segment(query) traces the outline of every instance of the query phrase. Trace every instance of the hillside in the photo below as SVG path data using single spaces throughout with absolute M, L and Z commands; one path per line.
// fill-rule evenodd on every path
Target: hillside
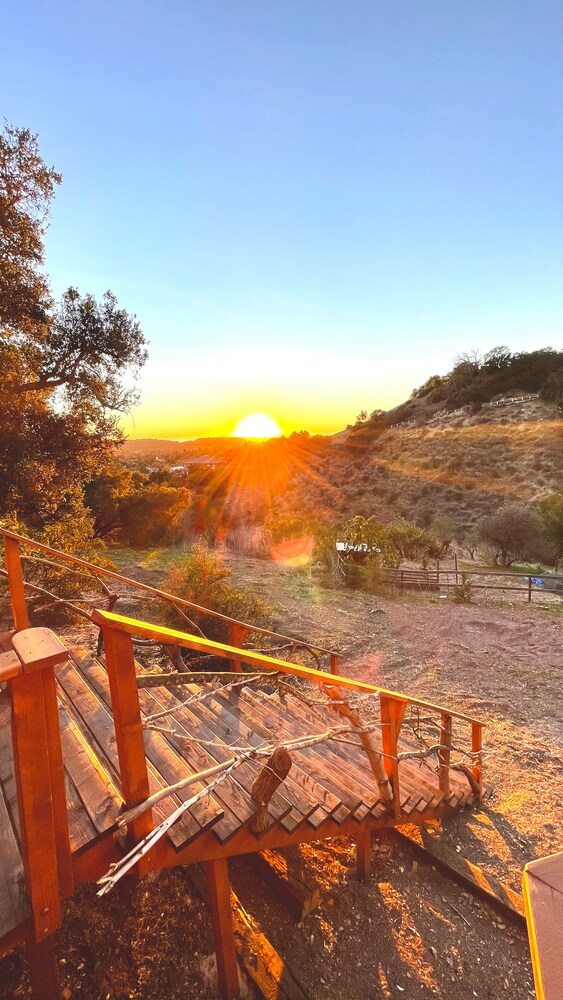
M 346 435 L 339 435 L 332 445 L 321 445 L 310 458 L 309 468 L 295 473 L 278 505 L 284 510 L 296 506 L 313 513 L 320 505 L 332 507 L 338 520 L 356 514 L 368 515 L 376 513 L 384 522 L 402 516 L 424 523 L 436 514 L 449 514 L 468 529 L 481 516 L 497 507 L 507 498 L 535 501 L 563 489 L 563 424 L 556 405 L 533 399 L 520 402 L 504 402 L 472 412 L 470 407 L 430 415 L 428 421 L 406 422 L 375 432 L 368 424 L 350 429 Z

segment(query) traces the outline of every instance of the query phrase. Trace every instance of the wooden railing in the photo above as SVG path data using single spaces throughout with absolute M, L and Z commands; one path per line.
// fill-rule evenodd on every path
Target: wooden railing
M 26 558 L 23 550 L 30 549 L 44 553 L 50 557 L 83 569 L 89 577 L 110 579 L 142 591 L 171 604 L 225 623 L 228 629 L 229 644 L 234 647 L 242 646 L 249 634 L 256 634 L 266 639 L 288 643 L 296 649 L 310 651 L 318 662 L 320 656 L 329 662 L 331 674 L 339 674 L 339 657 L 336 652 L 319 645 L 279 633 L 269 629 L 243 622 L 138 581 L 70 554 L 62 552 L 44 544 L 1 528 L 0 533 L 4 539 L 6 567 L 14 619 L 17 628 L 27 627 L 29 620 L 25 590 L 30 586 L 23 581 L 22 558 Z M 236 658 L 233 662 L 234 670 L 236 662 Z
M 127 807 L 136 805 L 148 796 L 148 784 L 132 637 L 150 638 L 232 661 L 237 660 L 255 669 L 279 671 L 314 683 L 378 696 L 380 707 L 381 734 L 384 768 L 393 782 L 395 816 L 400 816 L 400 778 L 398 762 L 398 741 L 407 705 L 439 715 L 439 785 L 446 798 L 449 794 L 450 750 L 452 743 L 452 723 L 454 718 L 470 725 L 471 731 L 471 773 L 480 799 L 482 792 L 482 722 L 470 716 L 444 708 L 426 700 L 378 687 L 356 679 L 334 675 L 253 651 L 241 649 L 172 629 L 102 611 L 95 611 L 92 618 L 103 631 L 116 727 L 122 730 L 117 741 Z

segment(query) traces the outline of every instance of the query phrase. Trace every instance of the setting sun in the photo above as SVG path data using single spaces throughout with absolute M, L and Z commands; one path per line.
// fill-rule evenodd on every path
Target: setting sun
M 281 436 L 282 432 L 276 421 L 268 415 L 261 413 L 252 413 L 241 419 L 237 424 L 232 436 L 256 439 L 266 439 Z

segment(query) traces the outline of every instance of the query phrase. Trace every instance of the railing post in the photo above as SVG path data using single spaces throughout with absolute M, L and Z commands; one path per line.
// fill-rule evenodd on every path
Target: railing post
M 103 625 L 104 642 L 119 762 L 123 798 L 126 807 L 130 808 L 144 801 L 150 794 L 143 733 L 131 636 L 123 631 Z M 129 830 L 135 840 L 141 839 L 153 828 L 152 811 L 148 810 L 130 823 Z
M 330 673 L 338 677 L 339 673 L 339 658 L 338 654 L 332 653 L 330 655 Z
M 15 630 L 27 629 L 30 625 L 25 592 L 23 573 L 20 554 L 19 542 L 15 539 L 4 535 L 4 542 L 6 566 L 8 574 L 8 583 Z
M 481 755 L 482 747 L 482 724 L 477 722 L 472 722 L 472 752 Z M 483 782 L 482 767 L 482 761 L 480 756 L 471 767 L 473 776 L 479 785 L 479 801 L 482 801 L 482 786 Z
M 27 674 L 23 673 L 9 681 L 12 705 L 12 733 L 15 779 L 17 791 L 21 846 L 27 886 L 32 909 L 35 939 L 40 942 L 53 933 L 61 924 L 61 911 L 53 794 L 51 786 L 49 760 L 49 729 L 47 721 L 42 670 Z
M 531 603 L 532 597 L 532 578 L 530 574 L 528 577 L 528 595 L 527 597 L 528 603 Z
M 446 713 L 441 713 L 440 744 L 443 748 L 438 753 L 439 767 L 438 771 L 439 779 L 439 787 L 445 798 L 449 797 L 450 791 L 450 763 L 452 732 L 452 716 Z
M 228 641 L 230 646 L 242 648 L 248 631 L 246 628 L 235 621 L 229 621 L 228 626 Z M 241 672 L 241 661 L 238 659 L 233 659 L 228 662 L 230 662 L 231 670 L 235 672 Z
M 381 732 L 382 736 L 383 760 L 386 773 L 393 783 L 395 817 L 399 818 L 401 812 L 399 778 L 399 772 L 397 755 L 398 751 L 398 738 L 406 707 L 408 701 L 398 698 L 380 695 L 380 706 L 382 727 Z

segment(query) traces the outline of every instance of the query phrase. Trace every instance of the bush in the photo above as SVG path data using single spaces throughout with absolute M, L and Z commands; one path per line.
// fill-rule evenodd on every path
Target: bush
M 260 624 L 269 613 L 269 606 L 248 587 L 238 587 L 230 582 L 231 570 L 222 563 L 218 554 L 210 550 L 201 542 L 193 546 L 192 553 L 170 564 L 164 587 L 169 592 L 195 604 L 250 624 Z M 198 612 L 186 611 L 189 616 L 208 637 L 222 642 L 228 640 L 228 627 L 226 622 Z M 166 619 L 175 628 L 190 631 L 184 618 L 172 605 L 166 604 Z
M 454 587 L 452 591 L 452 602 L 458 604 L 467 604 L 471 603 L 472 597 L 472 586 L 465 573 L 462 573 L 462 582 Z

